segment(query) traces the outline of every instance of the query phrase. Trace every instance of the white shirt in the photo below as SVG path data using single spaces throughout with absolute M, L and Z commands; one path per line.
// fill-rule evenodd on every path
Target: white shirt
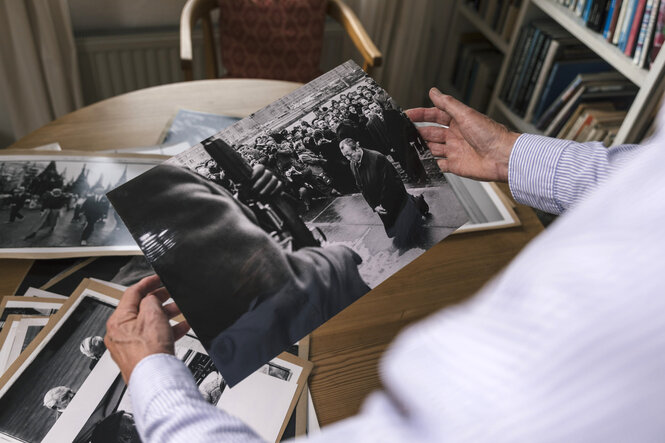
M 382 359 L 379 373 L 388 392 L 377 392 L 368 397 L 359 415 L 327 427 L 314 440 L 328 441 L 581 442 L 665 441 L 665 187 L 665 137 L 657 135 L 651 148 L 630 145 L 607 149 L 598 143 L 582 144 L 523 134 L 516 143 L 510 157 L 509 182 L 514 197 L 520 202 L 554 213 L 569 210 L 523 250 L 510 266 L 467 303 L 441 311 L 401 333 Z M 174 357 L 156 354 L 141 361 L 132 374 L 130 386 L 140 436 L 147 442 L 257 441 L 258 436 L 236 419 L 204 402 L 185 367 Z

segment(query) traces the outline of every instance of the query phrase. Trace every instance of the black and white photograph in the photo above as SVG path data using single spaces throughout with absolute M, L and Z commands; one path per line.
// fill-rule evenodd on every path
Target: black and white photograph
M 32 341 L 48 322 L 49 317 L 44 316 L 9 315 L 0 334 L 0 374 L 4 372 L 19 356 Z
M 295 358 L 291 361 L 277 358 L 268 363 L 257 372 L 255 377 L 249 377 L 234 388 L 229 388 L 198 340 L 194 337 L 186 335 L 175 344 L 175 354 L 190 370 L 202 396 L 210 403 L 243 420 L 268 441 L 277 441 L 292 410 L 292 404 L 299 386 L 304 385 L 308 369 L 304 366 L 305 362 Z M 60 421 L 50 431 L 43 441 L 103 442 L 140 442 L 134 420 L 131 399 L 117 367 L 106 353 L 72 401 L 71 408 L 64 412 Z
M 5 296 L 0 299 L 0 330 L 2 330 L 9 315 L 25 315 L 48 316 L 55 314 L 63 304 L 65 300 L 59 299 L 35 297 L 13 296 Z
M 162 161 L 166 157 L 147 157 L 134 155 L 126 157 L 79 155 L 80 154 L 43 153 L 0 154 L 0 257 L 17 258 L 44 258 L 80 256 L 138 254 L 139 250 L 105 196 L 106 192 L 139 175 Z
M 40 332 L 35 340 L 25 351 L 30 355 L 23 356 L 13 363 L 0 380 L 0 441 L 41 441 L 64 412 L 105 351 L 103 340 L 106 321 L 113 311 L 118 299 L 85 288 L 91 282 L 84 282 L 77 292 L 73 294 L 53 320 Z
M 469 218 L 411 121 L 385 91 L 353 62 L 349 61 L 108 194 L 112 203 L 231 387 L 463 225 Z

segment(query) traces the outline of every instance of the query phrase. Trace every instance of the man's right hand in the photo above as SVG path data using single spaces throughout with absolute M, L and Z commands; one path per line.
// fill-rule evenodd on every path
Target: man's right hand
M 414 122 L 429 122 L 449 126 L 448 128 L 432 126 L 418 127 L 420 134 L 427 142 L 430 150 L 437 159 L 437 163 L 443 172 L 449 172 L 462 176 L 485 181 L 507 181 L 509 157 L 513 146 L 520 134 L 509 131 L 506 127 L 465 105 L 450 96 L 442 94 L 438 89 L 432 88 L 429 95 L 435 107 L 431 108 L 416 108 L 405 111 L 409 118 Z

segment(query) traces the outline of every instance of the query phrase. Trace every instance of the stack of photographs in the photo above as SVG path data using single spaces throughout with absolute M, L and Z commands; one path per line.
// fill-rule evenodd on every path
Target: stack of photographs
M 13 334 L 24 342 L 34 338 L 0 377 L 0 441 L 24 441 L 79 442 L 96 441 L 103 432 L 106 441 L 140 441 L 134 425 L 131 404 L 119 370 L 106 350 L 103 341 L 106 321 L 113 311 L 122 293 L 116 286 L 85 279 L 51 318 L 11 315 L 6 326 L 14 332 L 20 324 L 22 329 Z M 243 420 L 267 441 L 279 441 L 284 434 L 312 367 L 311 363 L 286 352 L 272 360 L 233 388 L 228 387 L 195 335 L 187 335 L 176 343 L 176 355 L 189 368 L 203 397 L 212 404 Z M 35 336 L 33 327 L 41 328 Z M 7 338 L 1 351 L 6 349 Z

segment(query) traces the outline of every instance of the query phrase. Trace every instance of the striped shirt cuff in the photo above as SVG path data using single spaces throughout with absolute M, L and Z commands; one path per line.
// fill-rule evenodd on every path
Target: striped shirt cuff
M 134 369 L 130 377 L 129 388 L 133 408 L 137 424 L 148 416 L 160 415 L 172 411 L 172 405 L 166 394 L 169 390 L 175 388 L 179 391 L 191 391 L 191 395 L 201 396 L 190 372 L 184 364 L 173 355 L 165 354 L 153 354 L 141 360 Z M 178 398 L 173 400 L 178 402 Z M 157 399 L 161 401 L 153 401 Z
M 543 136 L 522 133 L 515 143 L 510 155 L 508 180 L 512 195 L 517 202 L 554 214 L 562 213 L 562 208 L 557 204 L 555 196 L 555 180 L 558 163 L 564 151 L 570 144 L 570 140 L 561 140 Z

